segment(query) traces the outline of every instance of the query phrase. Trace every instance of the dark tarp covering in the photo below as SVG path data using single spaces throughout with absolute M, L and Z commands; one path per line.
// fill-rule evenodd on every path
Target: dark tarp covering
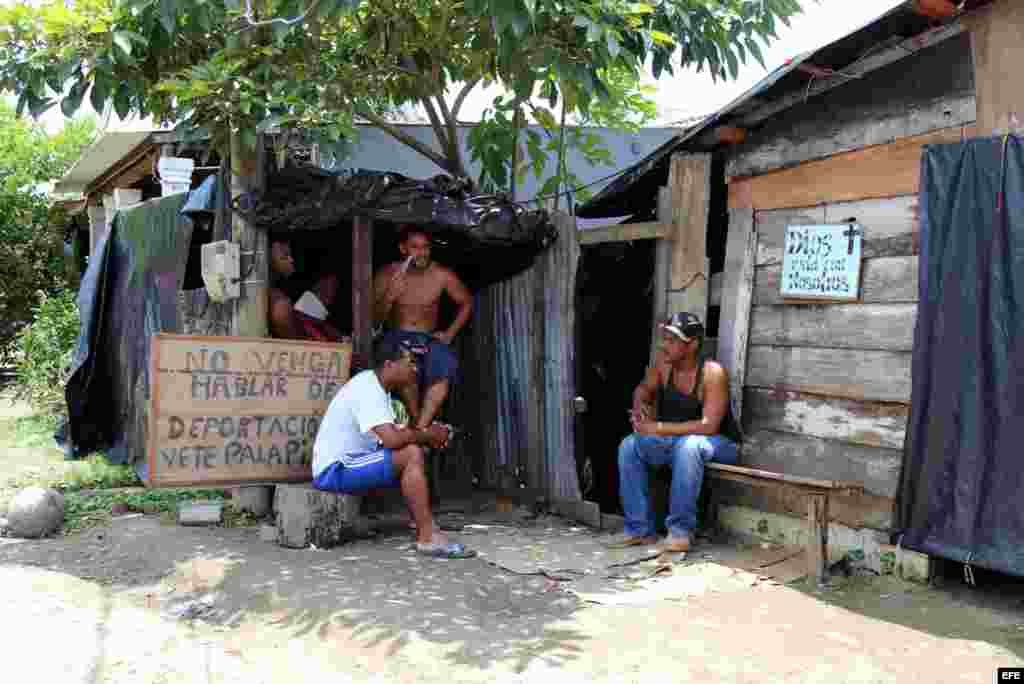
M 149 388 L 148 368 L 151 336 L 159 332 L 177 332 L 177 300 L 185 269 L 194 222 L 187 217 L 208 209 L 203 203 L 213 203 L 213 180 L 201 190 L 193 191 L 188 209 L 185 193 L 152 200 L 117 214 L 105 237 L 99 243 L 81 283 L 79 294 L 81 330 L 65 393 L 70 419 L 60 435 L 68 459 L 81 458 L 102 449 L 111 463 L 133 463 L 143 449 L 144 424 Z
M 921 210 L 920 299 L 915 337 L 912 401 L 896 512 L 903 545 L 930 554 L 1024 576 L 1024 458 L 1024 249 L 1024 142 L 1011 138 L 974 140 L 958 144 L 926 147 L 922 161 Z
M 474 194 L 468 185 L 443 174 L 427 180 L 416 180 L 394 173 L 359 169 L 357 173 L 332 172 L 309 166 L 284 169 L 268 178 L 266 191 L 260 195 L 240 198 L 235 208 L 249 216 L 256 226 L 276 232 L 327 230 L 345 227 L 355 214 L 396 225 L 414 224 L 430 231 L 434 245 L 434 258 L 454 270 L 471 289 L 478 290 L 516 275 L 531 265 L 535 257 L 554 241 L 556 233 L 545 210 L 528 210 L 500 195 Z

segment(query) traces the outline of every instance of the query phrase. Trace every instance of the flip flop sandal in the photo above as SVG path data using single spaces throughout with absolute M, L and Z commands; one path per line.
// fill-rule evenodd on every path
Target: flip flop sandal
M 466 559 L 476 557 L 477 553 L 476 551 L 466 549 L 464 545 L 457 543 L 451 543 L 443 545 L 435 544 L 422 544 L 416 543 L 416 549 L 417 553 L 428 557 L 446 559 Z

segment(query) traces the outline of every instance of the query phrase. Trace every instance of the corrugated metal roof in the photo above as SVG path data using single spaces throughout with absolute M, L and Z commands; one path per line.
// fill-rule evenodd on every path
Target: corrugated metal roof
M 95 180 L 146 140 L 155 131 L 114 131 L 106 133 L 85 150 L 82 155 L 62 178 L 54 185 L 54 193 L 82 193 Z
M 624 171 L 619 177 L 577 210 L 579 216 L 596 218 L 601 216 L 624 213 L 621 204 L 633 193 L 638 183 L 648 183 L 647 176 L 663 165 L 667 175 L 667 160 L 675 152 L 693 146 L 702 134 L 720 124 L 745 125 L 752 122 L 744 121 L 764 105 L 775 103 L 770 111 L 755 119 L 767 118 L 799 101 L 811 92 L 807 85 L 814 82 L 814 76 L 803 73 L 800 67 L 806 65 L 833 71 L 841 77 L 844 69 L 863 60 L 875 51 L 905 37 L 916 36 L 927 31 L 946 32 L 932 20 L 913 12 L 913 0 L 908 0 L 831 43 L 793 58 L 777 68 L 747 91 L 693 127 L 669 141 L 646 158 Z

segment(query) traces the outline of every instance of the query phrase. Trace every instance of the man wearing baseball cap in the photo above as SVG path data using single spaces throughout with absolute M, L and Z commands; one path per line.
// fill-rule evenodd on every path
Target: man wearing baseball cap
M 669 533 L 662 549 L 673 552 L 688 551 L 697 521 L 696 506 L 701 487 L 705 463 L 713 461 L 735 465 L 740 432 L 730 410 L 728 374 L 715 360 L 702 359 L 700 353 L 705 333 L 704 325 L 697 315 L 680 311 L 660 325 L 661 343 L 656 362 L 634 392 L 630 419 L 634 432 L 621 442 L 618 454 L 620 490 L 625 517 L 625 533 L 618 545 L 653 544 L 656 540 L 656 523 L 649 497 L 649 468 L 668 464 L 672 469 L 669 512 L 665 522 Z

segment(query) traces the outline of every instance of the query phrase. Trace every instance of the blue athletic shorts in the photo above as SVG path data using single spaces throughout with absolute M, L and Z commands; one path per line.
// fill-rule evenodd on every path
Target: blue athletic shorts
M 382 334 L 385 339 L 395 338 L 404 343 L 417 347 L 426 348 L 426 353 L 417 358 L 418 368 L 418 384 L 421 389 L 426 389 L 438 382 L 447 379 L 453 386 L 458 380 L 459 365 L 457 359 L 450 347 L 429 334 L 415 331 L 389 329 Z
M 400 487 L 400 481 L 395 472 L 391 449 L 383 448 L 379 452 L 384 458 L 363 465 L 347 466 L 339 461 L 327 466 L 313 481 L 313 486 L 317 489 L 345 494 L 357 494 L 371 489 Z

